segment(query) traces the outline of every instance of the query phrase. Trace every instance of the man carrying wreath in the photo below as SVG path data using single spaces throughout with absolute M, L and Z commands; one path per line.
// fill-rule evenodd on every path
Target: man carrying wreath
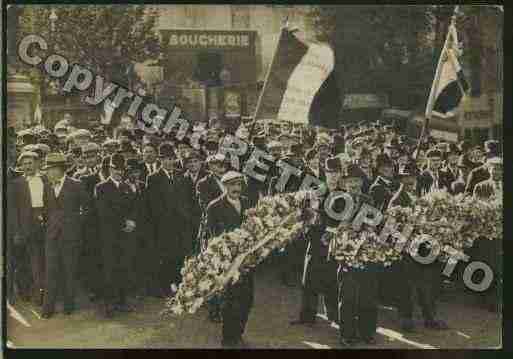
M 340 263 L 337 274 L 337 280 L 339 284 L 339 309 L 340 331 L 340 344 L 344 346 L 350 346 L 355 344 L 361 340 L 368 344 L 375 344 L 374 335 L 376 331 L 377 323 L 378 288 L 378 275 L 374 267 L 379 266 L 369 263 L 363 268 L 353 268 L 343 271 L 344 264 Z M 340 224 L 350 226 L 353 220 L 358 213 L 361 207 L 365 204 L 372 205 L 372 200 L 369 196 L 362 194 L 363 179 L 361 170 L 356 165 L 350 165 L 347 171 L 342 176 L 345 192 L 349 194 L 353 200 L 352 213 Z
M 244 177 L 241 173 L 233 171 L 229 171 L 221 177 L 221 182 L 226 192 L 209 204 L 206 210 L 207 214 L 207 230 L 211 238 L 219 236 L 224 232 L 230 232 L 240 227 L 243 221 L 245 212 L 250 206 L 249 200 L 245 197 L 241 195 L 244 181 Z M 242 347 L 246 346 L 242 338 L 248 318 L 250 310 L 253 304 L 254 290 L 254 282 L 252 273 L 242 273 L 237 282 L 228 285 L 226 292 L 223 294 L 221 311 L 222 321 L 222 347 Z

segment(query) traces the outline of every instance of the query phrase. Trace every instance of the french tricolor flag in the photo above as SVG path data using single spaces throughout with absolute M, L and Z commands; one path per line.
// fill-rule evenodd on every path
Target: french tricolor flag
M 330 128 L 338 128 L 339 113 L 342 106 L 342 100 L 334 72 L 335 62 L 335 55 L 333 50 L 328 44 L 307 42 L 294 34 L 298 31 L 284 27 L 281 32 L 277 47 L 265 79 L 264 85 L 258 101 L 254 120 L 268 119 L 313 125 Z
M 455 115 L 455 111 L 459 105 L 465 93 L 468 91 L 469 87 L 464 75 L 458 59 L 461 53 L 459 45 L 455 26 L 451 23 L 445 44 L 440 56 L 428 101 L 425 114 L 428 119 L 433 115 L 443 118 L 449 118 Z

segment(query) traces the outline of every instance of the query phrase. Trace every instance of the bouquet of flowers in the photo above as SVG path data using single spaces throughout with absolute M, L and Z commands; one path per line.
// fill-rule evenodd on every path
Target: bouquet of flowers
M 496 200 L 488 202 L 471 197 L 453 196 L 443 191 L 437 191 L 429 194 L 418 200 L 415 205 L 421 215 L 415 226 L 417 234 L 429 234 L 440 243 L 442 247 L 447 246 L 460 251 L 471 247 L 477 238 L 485 237 L 491 240 L 502 238 L 502 200 Z M 447 254 L 443 250 L 438 258 L 441 262 L 447 260 Z
M 341 223 L 337 229 L 337 232 L 334 237 L 331 253 L 335 260 L 341 263 L 343 272 L 352 269 L 364 269 L 368 264 L 381 265 L 385 267 L 391 266 L 394 262 L 400 260 L 402 256 L 400 249 L 396 247 L 392 238 L 380 238 L 379 233 L 373 228 L 364 225 L 361 231 L 357 231 L 348 223 Z
M 205 250 L 195 257 L 187 258 L 181 272 L 183 279 L 177 288 L 173 283 L 172 288 L 174 295 L 168 299 L 163 314 L 169 314 L 180 315 L 184 313 L 194 314 L 210 297 L 223 292 L 230 282 L 236 282 L 239 278 L 241 273 L 247 272 L 262 262 L 273 250 L 284 247 L 299 236 L 303 228 L 302 215 L 302 208 L 306 195 L 305 191 L 291 194 L 281 194 L 276 196 L 262 198 L 255 208 L 246 211 L 246 218 L 240 228 L 230 232 L 226 232 L 210 240 Z

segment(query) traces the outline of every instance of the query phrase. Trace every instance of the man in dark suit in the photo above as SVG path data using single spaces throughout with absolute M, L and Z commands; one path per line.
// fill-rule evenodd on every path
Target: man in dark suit
M 209 174 L 198 181 L 196 188 L 201 206 L 204 212 L 211 201 L 221 196 L 224 192 L 224 188 L 220 180 L 222 176 L 226 173 L 228 167 L 225 156 L 220 154 L 218 154 L 207 157 L 206 162 L 209 170 Z
M 45 257 L 46 255 L 46 280 L 47 288 L 44 299 L 42 316 L 47 319 L 54 314 L 59 282 L 61 277 L 64 295 L 64 314 L 71 314 L 75 307 L 76 278 L 77 262 L 81 242 L 82 228 L 82 213 L 86 199 L 84 188 L 80 182 L 65 175 L 66 160 L 63 154 L 57 153 L 52 153 L 47 156 L 45 169 L 51 182 L 52 186 L 46 188 L 44 195 L 47 204 L 46 219 L 47 223 Z
M 424 325 L 428 328 L 441 330 L 449 328 L 444 320 L 436 319 L 436 296 L 439 289 L 441 268 L 437 263 L 427 265 L 416 262 L 408 253 L 404 253 L 404 258 L 400 261 L 394 264 L 382 277 L 380 283 L 381 288 L 396 295 L 397 304 L 401 328 L 407 332 L 413 332 L 415 329 L 415 324 L 413 320 L 414 302 L 414 292 L 416 292 L 417 301 L 421 309 L 424 321 Z M 401 185 L 394 194 L 389 204 L 389 208 L 394 206 L 409 207 L 413 206 L 416 198 L 416 185 L 418 169 L 412 161 L 399 173 Z M 429 254 L 429 250 L 422 246 L 419 250 L 421 255 L 425 255 Z
M 441 179 L 443 183 L 443 187 L 447 189 L 450 194 L 455 194 L 455 188 L 453 188 L 453 183 L 455 182 L 462 176 L 458 167 L 458 163 L 459 157 L 462 154 L 456 144 L 451 143 L 449 146 L 449 150 L 447 154 L 446 163 L 444 167 L 440 171 Z
M 134 201 L 134 197 L 129 185 L 123 182 L 123 177 L 125 170 L 125 158 L 119 154 L 115 154 L 110 157 L 110 177 L 96 186 L 95 193 L 99 224 L 103 275 L 101 279 L 102 287 L 102 315 L 108 318 L 112 317 L 115 311 L 126 312 L 132 309 L 127 302 L 127 298 L 133 266 L 130 260 L 130 250 L 131 246 L 129 242 L 133 240 L 132 234 L 135 230 L 138 224 L 130 211 Z
M 473 247 L 469 249 L 469 256 L 475 261 L 480 261 L 488 264 L 491 268 L 495 276 L 489 288 L 483 293 L 479 293 L 481 302 L 489 311 L 498 312 L 499 310 L 502 287 L 502 265 L 501 260 L 503 256 L 502 249 L 502 242 L 498 240 L 489 240 L 488 238 L 482 237 L 475 241 Z M 490 172 L 490 178 L 477 184 L 474 189 L 473 197 L 486 201 L 491 201 L 493 198 L 501 200 L 504 192 L 503 185 L 503 166 L 502 159 L 497 156 L 486 161 Z
M 126 194 L 130 197 L 127 212 L 127 217 L 136 223 L 136 229 L 132 232 L 126 234 L 127 238 L 126 243 L 126 251 L 132 272 L 129 289 L 131 294 L 147 294 L 148 289 L 146 285 L 149 275 L 147 268 L 147 262 L 145 256 L 148 236 L 152 234 L 152 228 L 150 228 L 150 219 L 148 215 L 148 207 L 144 182 L 140 181 L 143 164 L 133 157 L 126 160 L 125 182 L 129 189 Z
M 385 211 L 388 207 L 390 201 L 393 195 L 398 189 L 400 185 L 395 178 L 394 165 L 393 161 L 385 154 L 379 154 L 376 160 L 376 168 L 378 176 L 369 189 L 369 194 L 373 201 L 376 208 L 381 211 Z
M 338 265 L 337 276 L 337 281 L 339 285 L 338 301 L 340 328 L 340 343 L 344 346 L 350 346 L 361 340 L 368 344 L 375 344 L 374 336 L 377 326 L 378 284 L 380 271 L 378 266 L 369 263 L 366 267 L 361 269 L 351 268 L 344 271 L 342 265 Z M 363 183 L 362 173 L 360 169 L 353 164 L 342 177 L 343 185 L 342 189 L 352 197 L 354 202 L 353 207 L 353 211 L 345 224 L 351 225 L 351 222 L 364 204 L 373 205 L 371 197 L 362 193 Z M 345 208 L 345 204 L 336 211 Z M 341 202 L 345 202 L 342 198 Z
M 178 160 L 172 144 L 168 143 L 162 143 L 159 149 L 159 154 L 162 165 L 159 171 L 148 177 L 147 184 L 150 217 L 155 230 L 154 243 L 154 260 L 157 266 L 156 273 L 159 293 L 154 294 L 164 296 L 171 294 L 170 285 L 181 281 L 180 271 L 186 255 L 192 253 L 192 243 L 189 222 L 191 200 L 187 197 L 187 184 L 183 177 L 177 173 Z
M 469 195 L 473 195 L 474 190 L 478 183 L 482 182 L 490 178 L 490 173 L 491 161 L 495 161 L 497 157 L 489 157 L 484 164 L 474 169 L 469 173 L 467 181 L 466 192 Z
M 326 197 L 318 199 L 318 205 L 316 219 L 310 226 L 305 234 L 305 238 L 308 243 L 304 260 L 304 265 L 302 283 L 302 292 L 301 307 L 299 316 L 299 320 L 291 322 L 292 325 L 311 325 L 315 322 L 319 295 L 323 295 L 325 302 L 327 311 L 328 319 L 333 322 L 338 322 L 337 301 L 337 264 L 329 257 L 329 248 L 330 242 L 338 222 L 332 219 L 324 210 L 323 203 Z M 328 188 L 331 192 L 338 190 L 340 186 L 339 178 L 342 172 L 342 161 L 337 157 L 327 159 L 324 165 Z M 338 211 L 340 203 L 338 201 L 333 207 Z
M 83 231 L 83 241 L 79 261 L 79 275 L 85 290 L 89 292 L 89 300 L 94 301 L 100 296 L 101 287 L 99 278 L 101 278 L 101 246 L 99 242 L 98 216 L 94 196 L 94 190 L 97 184 L 104 181 L 106 178 L 100 164 L 100 148 L 96 143 L 90 142 L 82 147 L 82 155 L 87 168 L 80 176 L 79 179 L 82 183 L 86 194 L 86 201 L 84 205 L 86 209 L 83 219 L 84 226 Z
M 446 189 L 444 179 L 441 171 L 442 161 L 442 154 L 440 150 L 436 149 L 431 149 L 426 153 L 426 157 L 428 161 L 428 168 L 420 174 L 417 182 L 418 186 L 418 196 L 423 196 L 433 191 L 441 190 Z
M 49 186 L 47 178 L 37 171 L 38 154 L 34 152 L 23 152 L 18 159 L 24 175 L 13 179 L 10 185 L 9 196 L 13 200 L 8 202 L 13 207 L 9 209 L 8 220 L 14 244 L 23 248 L 27 254 L 20 253 L 21 259 L 26 255 L 30 260 L 31 275 L 19 279 L 21 296 L 28 296 L 30 291 L 33 303 L 41 306 L 44 288 L 44 271 L 45 267 L 44 252 L 45 248 L 44 225 L 44 219 L 47 203 L 44 197 L 45 188 Z M 20 269 L 20 275 L 24 272 Z
M 242 339 L 251 308 L 253 304 L 254 288 L 254 284 L 253 273 L 242 273 L 237 282 L 229 284 L 223 296 L 222 311 L 222 345 L 226 347 L 243 347 L 244 343 Z M 244 179 L 242 174 L 234 171 L 228 171 L 222 178 L 222 182 L 226 189 L 226 194 L 211 202 L 207 208 L 207 227 L 210 237 L 215 237 L 226 231 L 229 232 L 240 227 L 243 221 L 245 212 L 249 207 L 249 203 L 247 198 L 241 196 L 242 188 Z
M 190 201 L 190 207 L 191 211 L 189 215 L 191 238 L 194 242 L 194 253 L 198 253 L 200 249 L 200 245 L 198 236 L 202 217 L 202 211 L 196 187 L 200 180 L 208 174 L 204 167 L 203 163 L 205 159 L 199 151 L 194 150 L 189 153 L 185 163 L 187 170 L 184 175 L 184 179 L 186 184 L 185 188 L 188 192 L 184 197 Z M 193 254 L 191 252 L 187 255 Z

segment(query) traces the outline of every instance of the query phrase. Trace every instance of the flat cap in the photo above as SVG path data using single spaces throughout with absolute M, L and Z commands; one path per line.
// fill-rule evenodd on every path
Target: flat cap
M 279 148 L 283 147 L 281 143 L 277 141 L 272 141 L 268 143 L 266 147 L 269 149 L 274 148 Z
M 95 143 L 94 142 L 90 142 L 82 146 L 82 152 L 83 154 L 91 152 L 98 152 L 100 151 L 100 147 Z
M 426 154 L 426 158 L 441 158 L 442 156 L 442 154 L 440 150 L 434 149 L 430 149 Z
M 43 168 L 44 170 L 55 167 L 59 166 L 62 167 L 66 167 L 67 165 L 67 160 L 65 155 L 61 153 L 55 152 L 51 153 L 49 153 L 46 157 L 46 163 L 44 167 Z
M 501 157 L 495 156 L 496 157 L 492 157 L 488 159 L 487 159 L 486 163 L 489 164 L 503 164 L 503 161 Z
M 23 151 L 18 158 L 18 162 L 23 160 L 25 158 L 29 158 L 38 159 L 40 158 L 38 153 L 33 151 Z
M 223 175 L 221 179 L 221 183 L 226 184 L 224 183 L 228 183 L 236 181 L 240 181 L 244 179 L 244 176 L 239 172 L 233 171 L 229 171 Z
M 72 135 L 74 138 L 79 137 L 88 137 L 90 138 L 92 136 L 90 131 L 85 129 L 78 129 L 72 133 Z
M 47 154 L 51 151 L 51 148 L 47 144 L 39 143 L 35 145 L 36 149 L 46 155 Z
M 119 142 L 117 140 L 110 138 L 109 138 L 105 140 L 102 145 L 104 147 L 110 147 L 119 146 Z
M 206 161 L 207 163 L 218 162 L 224 162 L 226 159 L 225 155 L 218 153 L 214 155 L 212 155 L 207 157 Z

